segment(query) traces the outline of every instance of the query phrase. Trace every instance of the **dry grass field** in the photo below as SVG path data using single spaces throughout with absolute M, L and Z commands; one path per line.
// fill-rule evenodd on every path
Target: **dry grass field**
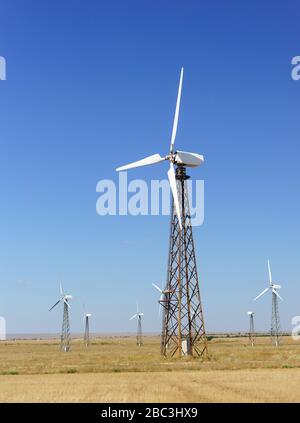
M 71 353 L 60 353 L 58 341 L 37 340 L 0 342 L 0 402 L 184 402 L 300 402 L 300 344 L 295 342 L 289 337 L 283 338 L 283 344 L 277 349 L 271 346 L 268 337 L 257 338 L 257 345 L 253 348 L 249 346 L 247 338 L 214 338 L 209 343 L 209 360 L 203 362 L 199 359 L 187 358 L 163 359 L 159 353 L 159 337 L 145 337 L 143 346 L 138 348 L 133 337 L 95 339 L 87 350 L 80 340 L 73 340 Z

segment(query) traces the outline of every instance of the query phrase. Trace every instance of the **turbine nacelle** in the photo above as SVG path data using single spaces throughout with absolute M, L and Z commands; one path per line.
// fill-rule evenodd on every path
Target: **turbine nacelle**
M 252 316 L 254 315 L 254 312 L 250 311 L 249 312 L 248 310 L 247 315 Z
M 196 153 L 193 153 L 181 151 L 176 151 L 174 158 L 174 164 L 180 165 L 188 167 L 197 167 L 203 164 L 204 162 L 204 156 Z
M 277 289 L 281 289 L 281 285 L 274 284 L 273 283 L 272 288 Z
M 71 295 L 65 295 L 64 299 L 66 300 L 70 300 L 74 297 Z

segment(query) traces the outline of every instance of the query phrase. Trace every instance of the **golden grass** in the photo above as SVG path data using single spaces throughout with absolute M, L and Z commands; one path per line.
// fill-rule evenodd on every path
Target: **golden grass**
M 58 341 L 16 341 L 0 343 L 0 402 L 7 402 L 77 402 L 194 402 L 245 401 L 249 402 L 268 401 L 299 402 L 300 398 L 300 346 L 287 336 L 282 346 L 277 349 L 271 346 L 268 338 L 257 338 L 257 345 L 253 348 L 249 346 L 246 338 L 218 338 L 209 342 L 210 360 L 203 362 L 199 359 L 187 358 L 163 359 L 159 353 L 159 337 L 145 337 L 143 347 L 136 347 L 134 338 L 106 338 L 94 340 L 87 350 L 80 340 L 73 341 L 71 353 L 60 353 Z

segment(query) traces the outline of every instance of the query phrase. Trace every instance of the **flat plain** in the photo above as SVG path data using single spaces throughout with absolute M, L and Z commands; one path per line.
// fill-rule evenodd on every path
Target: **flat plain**
M 68 353 L 60 353 L 58 340 L 21 340 L 0 342 L 0 402 L 170 402 L 300 402 L 300 344 L 287 337 L 282 338 L 282 344 L 278 349 L 272 346 L 268 337 L 258 337 L 255 347 L 248 346 L 248 338 L 236 337 L 213 338 L 208 342 L 209 352 L 209 359 L 204 361 L 190 357 L 166 359 L 160 356 L 160 340 L 158 336 L 144 337 L 144 344 L 141 348 L 136 346 L 134 337 L 110 337 L 93 339 L 90 346 L 86 348 L 81 340 L 72 340 L 72 351 Z

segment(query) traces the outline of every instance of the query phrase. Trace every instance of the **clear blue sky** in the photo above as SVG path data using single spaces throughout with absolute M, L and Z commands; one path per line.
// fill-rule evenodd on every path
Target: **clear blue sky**
M 274 279 L 282 284 L 280 307 L 283 327 L 290 330 L 290 318 L 300 313 L 299 258 L 300 245 L 299 154 L 299 137 L 300 81 L 291 80 L 291 58 L 300 54 L 299 29 L 300 9 L 297 1 L 174 1 L 39 1 L 3 0 L 1 4 L 0 29 L 0 55 L 7 59 L 7 81 L 0 81 L 0 194 L 0 315 L 6 316 L 8 332 L 55 332 L 60 329 L 62 310 L 46 312 L 58 296 L 58 278 L 62 280 L 65 290 L 74 295 L 71 322 L 73 330 L 78 331 L 82 328 L 82 300 L 93 315 L 92 331 L 135 331 L 135 323 L 128 320 L 138 299 L 145 314 L 144 330 L 160 331 L 160 322 L 157 316 L 157 296 L 150 283 L 164 281 L 166 273 L 169 229 L 169 217 L 99 217 L 95 210 L 97 181 L 104 178 L 117 180 L 116 167 L 154 153 L 166 154 L 170 140 L 180 66 L 185 68 L 181 113 L 176 144 L 179 149 L 205 154 L 205 166 L 189 171 L 192 177 L 205 180 L 205 224 L 194 230 L 201 287 L 207 330 L 246 330 L 248 326 L 247 310 L 255 309 L 257 330 L 269 330 L 271 299 L 266 297 L 254 304 L 252 300 L 267 284 L 267 258 L 271 260 Z M 137 169 L 129 173 L 129 178 L 166 178 L 167 164 L 161 166 Z

